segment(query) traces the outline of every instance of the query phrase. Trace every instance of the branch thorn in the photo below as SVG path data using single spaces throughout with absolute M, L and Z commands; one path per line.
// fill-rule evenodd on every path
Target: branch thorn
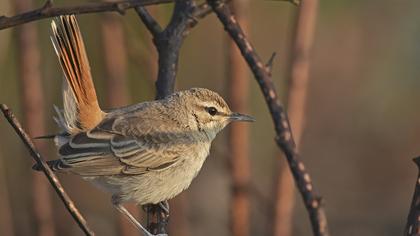
M 52 7 L 53 5 L 53 1 L 51 0 L 47 0 L 42 7 L 42 11 L 44 11 Z
M 128 4 L 122 3 L 116 3 L 117 12 L 121 15 L 124 15 L 125 14 L 125 10 L 127 6 L 126 5 Z
M 271 75 L 272 71 L 272 67 L 273 67 L 274 60 L 277 54 L 276 52 L 273 52 L 270 58 L 266 64 L 266 68 L 267 68 L 269 74 Z

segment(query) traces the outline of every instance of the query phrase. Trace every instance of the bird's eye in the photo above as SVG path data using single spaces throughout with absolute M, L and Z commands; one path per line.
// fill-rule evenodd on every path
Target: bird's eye
M 212 116 L 216 115 L 218 111 L 217 110 L 215 107 L 207 107 L 206 109 L 208 113 Z

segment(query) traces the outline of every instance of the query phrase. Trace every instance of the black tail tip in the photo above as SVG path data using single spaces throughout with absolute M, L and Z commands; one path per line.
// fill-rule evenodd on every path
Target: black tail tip
M 63 169 L 68 167 L 67 165 L 61 162 L 61 160 L 49 160 L 51 161 L 47 161 L 46 163 L 51 170 L 54 171 L 59 171 Z M 41 163 L 37 163 L 32 166 L 32 168 L 33 170 L 38 171 L 42 171 L 43 169 L 42 165 Z

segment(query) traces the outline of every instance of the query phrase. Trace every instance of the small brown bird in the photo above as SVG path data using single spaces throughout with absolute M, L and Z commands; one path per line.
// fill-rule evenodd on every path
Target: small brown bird
M 175 93 L 161 100 L 140 103 L 106 112 L 100 109 L 90 71 L 90 67 L 79 28 L 74 16 L 62 16 L 52 22 L 53 35 L 51 38 L 65 76 L 63 91 L 64 111 L 57 110 L 58 115 L 55 119 L 64 132 L 55 137 L 60 159 L 48 162 L 54 171 L 69 172 L 80 176 L 112 194 L 112 204 L 146 235 L 152 235 L 120 204 L 130 201 L 143 205 L 148 204 L 158 204 L 174 197 L 187 188 L 198 173 L 209 153 L 211 143 L 217 134 L 228 124 L 233 121 L 255 121 L 250 116 L 232 112 L 224 100 L 216 93 L 207 89 L 195 88 Z

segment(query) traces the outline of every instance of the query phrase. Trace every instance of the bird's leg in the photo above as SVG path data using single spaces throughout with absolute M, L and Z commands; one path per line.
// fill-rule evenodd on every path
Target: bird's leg
M 113 202 L 114 207 L 121 213 L 128 218 L 130 222 L 134 224 L 139 231 L 144 232 L 142 233 L 146 236 L 155 236 L 152 234 L 137 221 L 122 204 L 118 202 L 113 199 L 112 204 Z M 159 235 L 159 236 L 163 236 L 167 234 L 161 234 L 163 235 Z
M 167 201 L 163 201 L 159 203 L 159 207 L 160 206 L 162 210 L 164 210 L 167 215 L 169 215 L 170 209 L 168 201 L 166 200 Z

